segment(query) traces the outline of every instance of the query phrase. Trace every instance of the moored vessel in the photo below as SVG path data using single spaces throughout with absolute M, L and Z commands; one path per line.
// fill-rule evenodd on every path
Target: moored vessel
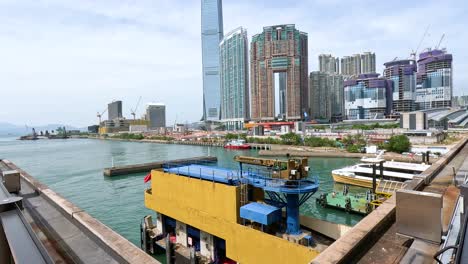
M 224 147 L 224 148 L 229 149 L 250 149 L 250 145 L 245 142 L 247 141 L 240 139 L 236 139 L 238 140 L 232 140 L 227 143 Z
M 382 161 L 384 171 L 380 172 L 379 164 L 377 167 L 377 171 L 374 172 L 372 159 L 364 158 L 361 163 L 332 171 L 332 176 L 335 182 L 368 188 L 372 188 L 373 174 L 376 173 L 376 181 L 378 182 L 382 179 L 389 181 L 402 182 L 413 179 L 414 176 L 420 174 L 430 167 L 430 165 L 413 163 L 389 161 Z

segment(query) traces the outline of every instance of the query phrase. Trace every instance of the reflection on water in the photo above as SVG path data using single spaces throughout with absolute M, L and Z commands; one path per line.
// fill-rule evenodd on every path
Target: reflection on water
M 144 173 L 109 178 L 102 175 L 103 168 L 110 167 L 113 161 L 115 165 L 123 165 L 207 155 L 218 156 L 217 166 L 238 169 L 237 164 L 233 161 L 234 155 L 257 155 L 255 150 L 224 150 L 224 148 L 186 145 L 144 143 L 102 140 L 84 139 L 21 141 L 10 138 L 2 138 L 0 142 L 0 157 L 10 160 L 90 214 L 134 243 L 139 246 L 139 226 L 141 217 L 152 212 L 144 207 L 143 192 L 146 186 L 143 182 Z M 339 211 L 317 207 L 315 201 L 321 192 L 330 192 L 335 188 L 331 176 L 331 170 L 356 163 L 357 159 L 341 158 L 309 158 L 309 165 L 313 174 L 318 176 L 320 183 L 320 188 L 313 198 L 302 206 L 301 213 L 330 221 L 344 224 L 353 225 L 362 217 Z M 362 192 L 361 188 L 350 188 L 350 192 Z M 336 185 L 338 189 L 343 187 Z

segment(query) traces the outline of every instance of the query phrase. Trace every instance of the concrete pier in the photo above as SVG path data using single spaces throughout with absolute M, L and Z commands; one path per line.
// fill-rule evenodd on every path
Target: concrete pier
M 73 204 L 52 190 L 12 163 L 6 160 L 0 160 L 0 171 L 13 170 L 20 172 L 21 190 L 17 195 L 22 199 L 24 222 L 30 225 L 33 232 L 38 238 L 52 260 L 52 263 L 153 263 L 160 263 L 132 243 Z M 15 258 L 15 263 L 41 263 L 37 261 L 19 261 Z M 23 245 L 27 245 L 28 241 L 24 241 Z M 30 256 L 30 252 L 24 256 Z
M 425 258 L 427 257 L 429 262 L 417 262 L 420 263 L 433 263 L 432 255 L 437 247 L 431 247 L 424 243 L 418 240 L 413 241 L 413 246 L 407 246 L 408 238 L 404 238 L 396 234 L 395 222 L 396 218 L 396 201 L 395 196 L 393 196 L 348 231 L 312 261 L 313 263 L 399 263 L 405 259 L 405 254 L 416 254 Z M 431 182 L 435 179 L 442 178 L 446 179 L 447 175 L 454 176 L 449 170 L 460 168 L 461 164 L 460 160 L 464 160 L 468 164 L 468 159 L 465 153 L 468 149 L 468 139 L 465 138 L 455 146 L 448 153 L 432 164 L 430 168 L 423 173 L 409 181 L 405 189 L 410 190 L 423 190 L 428 191 L 431 187 Z M 419 248 L 419 250 L 411 250 L 414 248 Z
M 144 172 L 148 172 L 154 169 L 160 169 L 165 164 L 178 165 L 197 164 L 217 162 L 217 157 L 209 156 L 203 156 L 191 158 L 181 159 L 166 161 L 162 161 L 154 162 L 139 164 L 122 166 L 118 166 L 107 168 L 105 168 L 103 174 L 110 177 L 113 176 Z

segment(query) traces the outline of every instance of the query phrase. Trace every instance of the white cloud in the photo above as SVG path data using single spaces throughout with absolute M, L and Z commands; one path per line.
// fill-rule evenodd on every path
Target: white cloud
M 107 103 L 114 99 L 122 99 L 124 103 L 124 114 L 128 116 L 139 96 L 143 96 L 143 101 L 164 101 L 167 105 L 169 123 L 178 116 L 178 121 L 195 121 L 201 117 L 202 109 L 201 53 L 200 40 L 200 1 L 155 1 L 151 0 L 129 1 L 106 0 L 102 1 L 62 1 L 58 0 L 28 1 L 3 0 L 0 4 L 1 27 L 0 32 L 0 87 L 1 91 L 0 120 L 20 124 L 25 123 L 32 124 L 60 122 L 83 126 L 97 121 L 95 113 L 104 109 Z M 317 54 L 330 53 L 341 56 L 369 50 L 376 51 L 379 66 L 395 57 L 405 57 L 415 48 L 427 24 L 431 24 L 431 36 L 426 39 L 423 46 L 435 46 L 442 32 L 447 34 L 443 44 L 454 56 L 454 76 L 456 92 L 462 93 L 468 80 L 463 73 L 468 70 L 465 47 L 467 40 L 465 32 L 466 23 L 466 4 L 456 1 L 413 3 L 402 2 L 380 3 L 373 1 L 277 1 L 224 1 L 224 31 L 228 32 L 238 26 L 247 27 L 250 36 L 261 32 L 263 26 L 272 24 L 295 23 L 299 29 L 309 34 L 309 70 L 317 69 Z

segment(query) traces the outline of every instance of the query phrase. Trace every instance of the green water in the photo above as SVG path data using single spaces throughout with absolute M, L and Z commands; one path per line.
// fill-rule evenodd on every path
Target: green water
M 20 141 L 13 138 L 0 138 L 0 158 L 8 159 L 51 188 L 132 242 L 139 246 L 139 225 L 142 217 L 152 212 L 144 207 L 144 190 L 147 185 L 143 184 L 144 173 L 109 178 L 102 175 L 103 168 L 111 166 L 113 160 L 115 166 L 171 159 L 175 159 L 198 156 L 211 155 L 218 157 L 218 167 L 238 168 L 232 158 L 236 155 L 257 155 L 255 150 L 237 151 L 214 147 L 130 142 L 84 139 L 52 140 Z M 329 192 L 340 187 L 334 185 L 331 176 L 331 170 L 356 163 L 357 159 L 341 158 L 310 158 L 309 163 L 313 174 L 318 176 L 321 184 L 319 191 L 314 197 L 318 196 L 320 192 Z M 311 198 L 300 210 L 304 214 L 341 224 L 355 225 L 362 217 L 335 210 L 316 207 L 315 198 Z

